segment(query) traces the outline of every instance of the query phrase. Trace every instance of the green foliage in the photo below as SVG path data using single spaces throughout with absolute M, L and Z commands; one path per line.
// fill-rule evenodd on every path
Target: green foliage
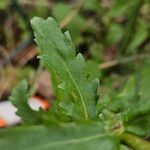
M 95 118 L 96 114 L 95 110 L 94 97 L 94 93 L 93 88 L 95 91 L 95 86 L 97 86 L 97 82 L 94 81 L 90 83 L 88 81 L 87 75 L 85 67 L 84 57 L 80 54 L 76 55 L 75 57 L 75 52 L 72 41 L 71 40 L 69 32 L 62 33 L 54 19 L 50 18 L 49 17 L 46 21 L 42 19 L 38 18 L 34 18 L 31 22 L 32 25 L 35 32 L 36 41 L 42 51 L 40 56 L 38 57 L 45 63 L 56 72 L 63 84 L 63 88 L 60 89 L 62 89 L 69 94 L 72 98 L 70 101 L 71 104 L 73 101 L 73 112 L 72 117 L 76 120 L 88 120 L 91 118 Z M 44 37 L 43 35 L 44 32 Z M 61 86 L 62 88 L 62 83 Z
M 128 46 L 128 50 L 134 53 L 138 48 L 148 37 L 148 31 L 147 33 L 148 29 L 148 22 L 141 19 L 141 20 L 138 21 L 138 26 L 136 27 L 136 31 L 133 39 L 129 45 Z
M 112 2 L 112 6 L 108 14 L 110 17 L 117 17 L 122 15 L 128 13 L 128 9 L 130 9 L 135 3 L 135 1 L 126 0 L 122 0 L 118 1 L 119 0 L 115 0 Z
M 20 127 L 19 129 L 16 128 L 8 129 L 1 131 L 0 129 L 0 133 L 3 134 L 3 140 L 0 140 L 0 144 L 1 148 L 6 149 L 10 148 L 11 149 L 19 149 L 23 150 L 30 149 L 35 150 L 33 149 L 46 150 L 53 149 L 64 150 L 68 149 L 69 150 L 74 150 L 78 149 L 83 150 L 87 149 L 88 150 L 100 148 L 101 149 L 106 148 L 104 149 L 110 150 L 114 150 L 118 149 L 119 145 L 119 140 L 111 135 L 107 134 L 103 129 L 103 127 L 101 124 L 97 124 L 93 123 L 93 124 L 84 125 L 84 124 L 80 125 L 74 124 L 66 125 L 62 127 L 58 127 L 52 126 L 48 127 L 40 126 Z M 89 142 L 91 143 L 89 147 Z M 9 147 L 8 145 L 9 142 Z
M 85 31 L 86 26 L 84 18 L 80 15 L 77 14 L 69 23 L 67 26 L 67 29 L 70 31 L 74 41 L 75 41 L 75 44 L 80 44 L 83 40 L 83 36 L 82 38 L 81 33 L 84 29 Z M 54 19 L 55 17 L 61 24 L 61 20 L 62 22 L 64 18 L 68 16 L 68 14 L 72 13 L 72 10 L 71 6 L 68 5 L 63 3 L 59 3 L 54 7 L 53 12 Z
M 106 41 L 108 44 L 119 43 L 119 42 L 121 39 L 123 35 L 123 34 L 122 30 L 120 26 L 116 24 L 110 24 L 108 30 L 108 32 L 106 36 Z
M 22 80 L 14 89 L 12 93 L 11 100 L 13 104 L 17 109 L 17 110 L 16 114 L 22 118 L 26 123 L 32 123 L 30 124 L 36 123 L 38 119 L 36 118 L 38 118 L 37 113 L 30 108 L 28 104 L 28 93 L 27 84 L 25 80 Z
M 148 138 L 150 135 L 150 128 L 149 130 L 150 122 L 150 117 L 147 115 L 142 117 L 139 119 L 135 119 L 137 120 L 132 121 L 125 125 L 125 127 L 126 131 L 131 132 L 137 135 Z
M 99 65 L 100 64 L 95 61 L 91 60 L 87 60 L 86 63 L 86 69 L 88 73 L 88 80 L 91 81 L 95 79 L 100 77 L 101 75 L 101 74 L 98 68 Z
M 86 10 L 95 11 L 99 12 L 100 10 L 100 2 L 97 0 L 89 0 L 85 2 L 84 3 L 83 8 Z
M 136 76 L 132 76 L 127 83 L 126 86 L 122 92 L 112 99 L 111 99 L 107 96 L 104 97 L 99 103 L 97 107 L 98 111 L 103 109 L 102 114 L 106 111 L 104 110 L 109 110 L 110 112 L 115 113 L 119 117 L 117 118 L 121 118 L 121 121 L 124 125 L 124 130 L 144 137 L 149 137 L 150 135 L 149 125 L 150 125 L 149 119 L 150 115 L 150 102 L 149 100 L 150 96 L 149 92 L 149 88 L 148 86 L 150 82 L 149 73 L 150 70 L 149 63 L 146 63 L 142 68 L 140 74 L 140 79 Z
M 3 10 L 7 8 L 9 3 L 10 3 L 10 0 L 4 1 L 6 0 L 1 0 L 0 3 L 0 10 Z
M 21 116 L 26 123 L 34 124 L 34 126 L 29 125 L 5 129 L 0 129 L 0 147 L 5 150 L 12 149 L 12 150 L 19 149 L 25 150 L 28 149 L 36 149 L 49 150 L 54 149 L 62 150 L 64 149 L 69 150 L 84 149 L 90 150 L 97 149 L 116 150 L 123 149 L 128 150 L 131 148 L 137 150 L 150 150 L 150 143 L 143 139 L 150 136 L 149 133 L 150 102 L 149 87 L 149 63 L 147 63 L 146 67 L 142 69 L 140 79 L 140 84 L 137 84 L 137 80 L 136 76 L 131 77 L 122 93 L 121 93 L 112 99 L 107 95 L 103 98 L 99 98 L 98 102 L 97 90 L 99 85 L 98 79 L 93 80 L 93 77 L 97 77 L 97 74 L 95 75 L 90 74 L 84 60 L 83 56 L 79 54 L 76 56 L 74 47 L 69 32 L 62 33 L 54 19 L 50 18 L 46 20 L 36 17 L 31 22 L 34 32 L 35 40 L 39 47 L 40 51 L 39 57 L 46 66 L 55 73 L 55 76 L 59 84 L 56 88 L 58 87 L 57 100 L 53 107 L 50 111 L 45 111 L 41 110 L 37 112 L 33 111 L 27 104 L 28 96 L 27 89 L 27 85 L 25 81 L 23 81 L 13 90 L 12 97 L 12 102 L 17 109 L 18 109 L 17 114 Z M 143 136 L 142 140 L 139 136 Z M 126 145 L 122 145 L 123 142 Z
M 31 109 L 28 103 L 28 91 L 27 82 L 24 80 L 22 80 L 14 89 L 10 98 L 12 103 L 17 109 L 17 110 L 16 114 L 22 118 L 25 124 L 40 124 L 44 122 L 46 124 L 56 124 L 56 125 L 60 123 L 60 121 L 63 122 L 67 122 L 66 116 L 62 114 L 59 114 L 60 110 L 57 110 L 51 109 L 51 110 L 46 112 L 41 109 L 39 111 L 35 111 Z M 58 107 L 55 103 L 55 109 Z

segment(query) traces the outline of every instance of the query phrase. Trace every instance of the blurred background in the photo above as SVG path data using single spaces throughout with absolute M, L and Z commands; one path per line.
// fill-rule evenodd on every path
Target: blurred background
M 112 99 L 126 86 L 126 82 L 132 77 L 136 78 L 137 82 L 133 85 L 129 83 L 128 87 L 128 91 L 130 91 L 130 87 L 134 85 L 136 89 L 140 80 L 146 76 L 150 76 L 150 0 L 0 0 L 0 110 L 0 126 L 6 125 L 5 116 L 11 122 L 14 118 L 11 114 L 14 110 L 9 114 L 7 109 L 11 109 L 9 102 L 9 97 L 14 86 L 22 79 L 27 79 L 30 89 L 30 97 L 33 101 L 33 106 L 36 110 L 40 106 L 44 109 L 48 109 L 52 106 L 53 102 L 56 98 L 52 84 L 50 74 L 37 59 L 38 52 L 37 47 L 34 41 L 33 33 L 30 24 L 30 19 L 36 16 L 44 18 L 51 16 L 56 19 L 63 31 L 69 30 L 77 51 L 83 54 L 85 58 L 87 70 L 91 79 L 99 77 L 100 83 L 99 93 L 102 99 L 106 95 Z M 148 89 L 150 84 L 150 79 L 148 84 L 146 83 Z

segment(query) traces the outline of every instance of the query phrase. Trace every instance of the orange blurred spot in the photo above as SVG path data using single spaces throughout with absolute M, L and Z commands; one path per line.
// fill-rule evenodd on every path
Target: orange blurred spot
M 45 109 L 43 110 L 48 110 L 50 107 L 50 102 L 49 104 L 48 100 L 40 98 L 39 96 L 34 96 L 32 97 L 34 101 L 37 101 L 41 103 L 41 108 Z
M 50 105 L 48 101 L 44 99 L 41 100 L 42 104 L 42 108 L 45 110 L 49 109 L 50 107 Z
M 5 120 L 1 118 L 0 119 L 0 128 L 2 128 L 6 126 L 7 124 Z

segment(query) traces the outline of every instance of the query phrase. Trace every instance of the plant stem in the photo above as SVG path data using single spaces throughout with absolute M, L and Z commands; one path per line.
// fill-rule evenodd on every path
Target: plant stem
M 72 10 L 74 11 L 72 11 L 61 21 L 60 26 L 61 29 L 67 26 L 74 17 L 75 17 L 82 7 L 84 3 L 84 0 L 80 0 L 76 7 L 74 7 L 76 8 Z
M 120 137 L 121 137 L 122 141 L 128 145 L 129 146 L 136 150 L 150 150 L 150 143 L 148 141 L 144 140 L 141 138 L 129 133 L 122 133 Z
M 123 58 L 116 59 L 111 61 L 105 62 L 99 65 L 99 69 L 105 69 L 116 66 L 121 64 L 122 65 L 132 62 L 135 62 L 137 60 L 138 61 L 148 59 L 150 58 L 150 53 L 145 53 L 147 54 L 139 54 L 141 55 L 138 54 L 136 55 Z

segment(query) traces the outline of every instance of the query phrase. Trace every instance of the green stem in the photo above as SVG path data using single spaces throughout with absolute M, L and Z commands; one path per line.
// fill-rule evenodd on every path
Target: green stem
M 136 150 L 150 150 L 150 143 L 147 141 L 141 138 L 129 133 L 122 133 L 121 136 L 121 140 L 129 146 Z

